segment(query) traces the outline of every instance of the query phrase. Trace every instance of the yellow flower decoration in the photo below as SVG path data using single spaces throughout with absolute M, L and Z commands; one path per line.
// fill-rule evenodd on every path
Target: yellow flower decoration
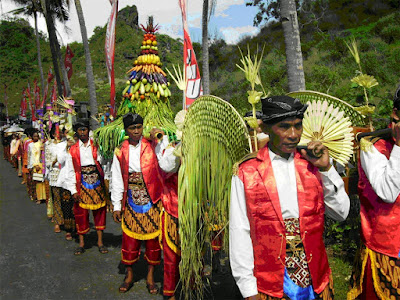
M 254 117 L 245 117 L 244 119 L 248 124 L 251 128 L 255 129 L 259 126 L 256 118 Z
M 375 109 L 375 106 L 363 105 L 365 106 L 356 107 L 354 108 L 355 110 L 363 115 L 368 115 L 373 113 Z
M 350 80 L 362 87 L 370 89 L 371 88 L 379 84 L 375 78 L 373 76 L 365 74 L 361 74 Z
M 248 95 L 248 102 L 253 105 L 259 103 L 263 94 L 262 92 L 258 92 L 254 90 L 250 91 L 247 91 Z

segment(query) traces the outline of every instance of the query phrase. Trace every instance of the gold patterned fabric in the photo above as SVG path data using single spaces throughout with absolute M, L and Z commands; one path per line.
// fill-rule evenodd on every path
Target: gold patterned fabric
M 181 250 L 180 247 L 180 241 L 178 219 L 171 215 L 165 212 L 165 218 L 164 222 L 165 226 L 165 230 L 164 234 L 168 245 L 176 254 L 180 255 Z
M 82 177 L 81 186 L 80 199 L 79 206 L 85 209 L 95 210 L 100 208 L 106 205 L 106 197 L 109 195 L 106 195 L 104 185 L 101 181 L 99 172 L 94 164 L 89 166 L 82 166 L 81 171 Z
M 129 182 L 128 187 L 132 196 L 133 203 L 137 205 L 144 205 L 148 204 L 151 200 L 146 188 L 142 173 L 140 172 L 133 172 L 129 174 Z
M 126 201 L 122 223 L 122 228 L 125 234 L 133 238 L 141 240 L 147 240 L 155 238 L 160 235 L 161 231 L 162 203 L 158 200 L 157 204 L 152 204 L 145 185 L 142 174 L 141 172 L 133 172 L 135 173 L 130 173 L 129 178 L 128 186 L 132 197 Z M 151 207 L 143 212 L 141 212 L 137 209 L 146 206 Z
M 347 296 L 348 300 L 356 299 L 362 292 L 363 281 L 367 266 L 368 258 L 371 262 L 372 280 L 376 295 L 381 299 L 395 300 L 400 299 L 400 258 L 394 258 L 374 251 L 363 245 L 353 271 L 352 280 L 352 287 Z
M 289 276 L 292 281 L 297 285 L 303 288 L 310 286 L 311 282 L 311 278 L 309 270 L 306 256 L 302 240 L 300 236 L 300 226 L 298 218 L 290 218 L 284 220 L 285 227 L 286 231 L 286 250 L 285 265 Z

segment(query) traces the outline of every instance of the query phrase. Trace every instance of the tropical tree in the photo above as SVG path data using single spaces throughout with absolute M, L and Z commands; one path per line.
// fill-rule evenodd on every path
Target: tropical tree
M 203 61 L 202 67 L 203 89 L 204 94 L 210 94 L 209 79 L 209 44 L 208 25 L 210 18 L 214 13 L 217 0 L 203 0 L 202 21 L 202 63 Z
M 54 71 L 56 77 L 58 93 L 59 95 L 63 95 L 63 91 L 61 83 L 61 79 L 59 70 L 59 66 L 60 66 L 63 78 L 65 91 L 68 98 L 71 94 L 71 90 L 70 87 L 67 73 L 62 57 L 60 49 L 60 45 L 58 41 L 54 19 L 57 18 L 57 20 L 65 24 L 65 22 L 69 19 L 68 10 L 69 4 L 69 0 L 40 0 L 44 16 L 46 20 L 46 24 L 48 31 Z
M 40 45 L 40 39 L 37 22 L 38 13 L 42 13 L 42 9 L 39 0 L 12 0 L 18 5 L 22 5 L 22 7 L 16 9 L 10 12 L 16 15 L 23 15 L 34 18 L 36 44 L 38 56 L 37 57 L 41 83 L 41 92 L 43 96 L 44 89 L 44 79 L 42 63 Z
M 283 30 L 285 43 L 286 63 L 287 72 L 288 76 L 289 92 L 297 91 L 301 90 L 305 90 L 305 82 L 302 56 L 300 39 L 300 35 L 295 0 L 280 0 L 280 7 L 281 19 Z
M 260 9 L 254 20 L 254 25 L 259 25 L 264 21 L 274 18 L 280 20 L 282 24 L 285 43 L 286 63 L 288 79 L 289 91 L 291 92 L 305 89 L 305 84 L 302 54 L 301 49 L 299 28 L 297 16 L 296 4 L 296 0 L 248 0 L 245 5 L 256 6 Z
M 96 116 L 98 111 L 97 106 L 96 91 L 94 78 L 91 58 L 90 54 L 89 45 L 83 11 L 82 9 L 80 0 L 75 0 L 75 4 L 77 12 L 81 32 L 85 55 L 86 71 L 87 79 L 88 83 L 89 97 L 90 108 L 92 116 Z M 95 129 L 98 125 L 96 121 L 92 118 L 91 120 L 92 124 L 92 128 Z

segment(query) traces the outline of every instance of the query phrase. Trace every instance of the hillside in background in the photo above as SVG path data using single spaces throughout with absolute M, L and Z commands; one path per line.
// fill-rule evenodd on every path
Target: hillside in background
M 387 115 L 395 88 L 400 79 L 400 13 L 397 8 L 400 4 L 390 1 L 384 5 L 377 5 L 378 1 L 366 1 L 363 7 L 355 4 L 343 7 L 345 1 L 327 1 L 331 6 L 321 7 L 313 7 L 313 19 L 308 11 L 300 10 L 299 15 L 306 84 L 307 89 L 327 93 L 342 99 L 354 105 L 362 104 L 362 91 L 349 81 L 356 75 L 357 66 L 345 43 L 353 35 L 358 42 L 363 72 L 374 76 L 380 84 L 372 89 L 373 103 L 377 105 L 376 118 Z M 263 27 L 257 36 L 242 39 L 237 45 L 227 45 L 223 40 L 215 39 L 210 42 L 210 71 L 211 93 L 231 102 L 242 113 L 250 110 L 246 92 L 249 88 L 242 73 L 236 66 L 240 59 L 239 46 L 245 54 L 248 46 L 252 52 L 265 46 L 261 77 L 265 88 L 273 94 L 287 93 L 287 82 L 283 34 L 279 23 L 272 21 Z M 19 19 L 0 22 L 0 84 L 8 84 L 9 110 L 11 115 L 18 113 L 22 89 L 29 81 L 32 87 L 34 78 L 39 78 L 33 30 L 26 21 Z M 125 8 L 119 12 L 116 31 L 115 72 L 118 104 L 127 79 L 126 73 L 131 67 L 139 51 L 144 32 L 138 28 L 136 6 Z M 104 44 L 106 27 L 97 27 L 90 41 L 90 46 L 96 82 L 97 97 L 99 105 L 109 103 L 109 84 L 105 65 Z M 71 81 L 72 94 L 76 101 L 88 101 L 88 96 L 83 48 L 79 42 L 69 45 L 76 56 L 72 59 L 74 71 Z M 172 64 L 182 64 L 182 42 L 165 35 L 157 35 L 158 46 L 163 68 L 172 69 Z M 51 63 L 51 55 L 45 40 L 42 36 L 41 46 L 44 71 L 46 74 Z M 172 90 L 171 104 L 175 112 L 181 109 L 182 94 L 172 82 Z M 201 66 L 201 46 L 195 42 L 196 55 Z M 318 10 L 323 17 L 318 18 Z

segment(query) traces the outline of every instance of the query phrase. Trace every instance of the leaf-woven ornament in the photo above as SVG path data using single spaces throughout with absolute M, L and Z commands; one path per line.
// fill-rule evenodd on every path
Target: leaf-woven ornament
M 179 173 L 179 220 L 181 247 L 180 278 L 185 295 L 196 294 L 196 299 L 203 299 L 203 280 L 202 273 L 205 242 L 213 239 L 213 233 L 212 228 L 220 228 L 213 231 L 217 236 L 223 233 L 225 246 L 227 245 L 228 231 L 227 225 L 229 218 L 230 189 L 233 165 L 238 161 L 248 152 L 250 142 L 245 122 L 232 105 L 216 96 L 200 96 L 190 107 L 184 120 L 182 143 L 182 161 Z
M 306 145 L 311 141 L 319 141 L 327 147 L 330 155 L 333 159 L 343 165 L 347 164 L 353 154 L 353 141 L 354 135 L 352 132 L 352 125 L 348 117 L 344 117 L 344 112 L 324 101 L 315 101 L 306 103 L 310 105 L 304 115 L 303 124 L 303 133 L 299 145 Z

